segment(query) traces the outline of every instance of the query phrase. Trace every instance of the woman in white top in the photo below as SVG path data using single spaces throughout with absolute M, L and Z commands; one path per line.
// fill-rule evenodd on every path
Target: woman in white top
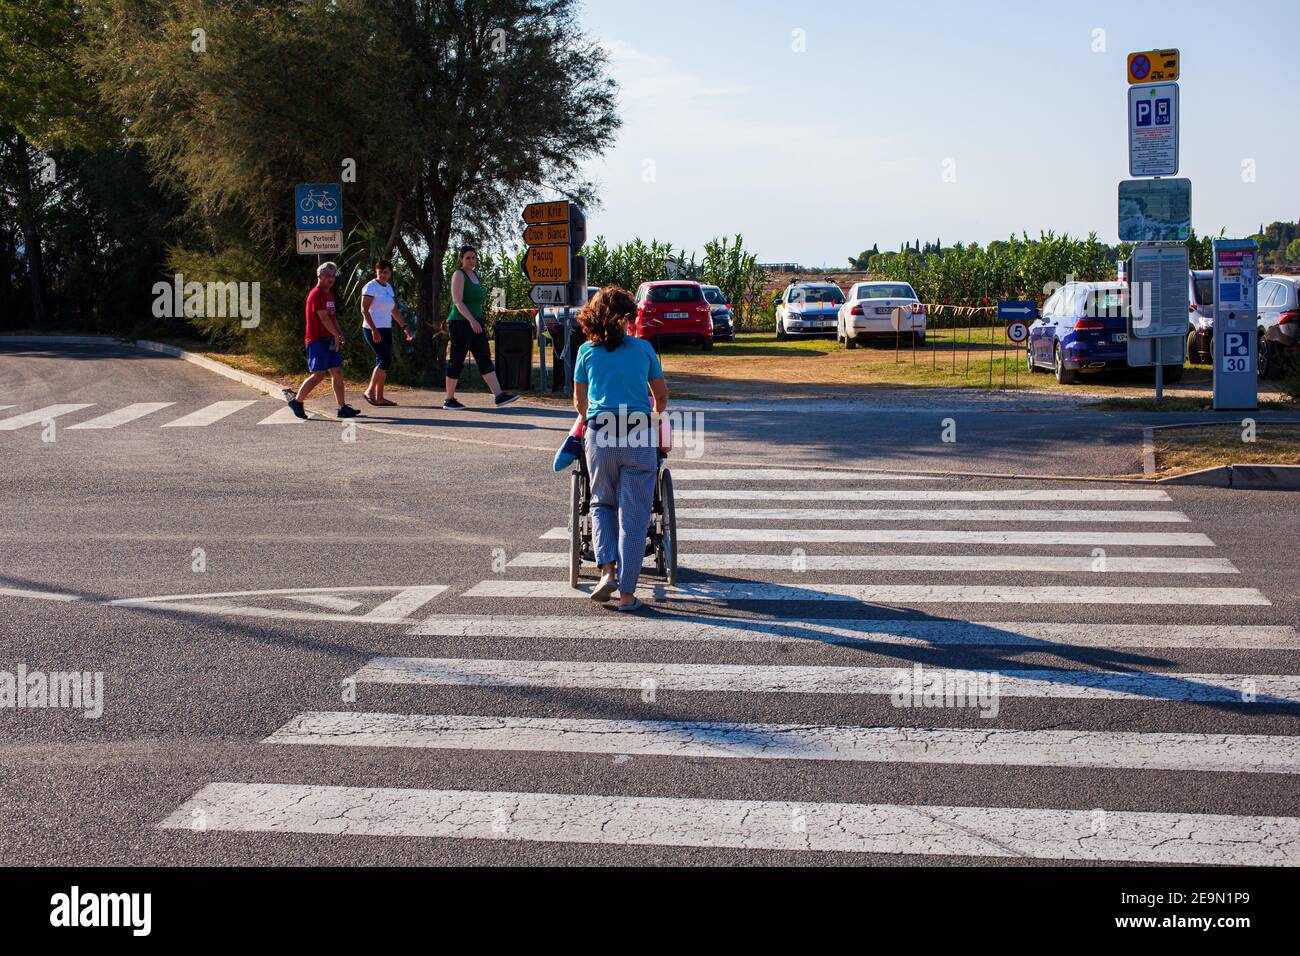
M 369 385 L 364 394 L 366 401 L 375 406 L 393 406 L 397 404 L 383 397 L 387 370 L 392 361 L 392 325 L 394 321 L 401 327 L 408 342 L 412 341 L 412 334 L 406 326 L 398 309 L 391 283 L 392 265 L 389 260 L 379 259 L 374 265 L 375 279 L 368 282 L 362 290 L 361 308 L 367 341 L 376 357 L 376 363 Z

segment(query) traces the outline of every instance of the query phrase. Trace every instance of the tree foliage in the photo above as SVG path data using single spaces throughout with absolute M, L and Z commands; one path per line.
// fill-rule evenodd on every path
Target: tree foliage
M 337 182 L 347 161 L 355 163 L 355 182 L 344 181 L 345 232 L 364 228 L 382 252 L 396 248 L 415 281 L 420 322 L 417 359 L 423 381 L 431 384 L 441 376 L 444 257 L 454 234 L 484 242 L 515 228 L 519 207 L 530 198 L 562 196 L 590 202 L 593 187 L 581 177 L 582 163 L 608 146 L 618 126 L 603 50 L 577 28 L 574 0 L 310 0 L 270 4 L 237 0 L 90 0 L 104 27 L 99 40 L 82 58 L 133 139 L 142 143 L 166 180 L 189 197 L 192 222 L 201 227 L 213 269 L 230 246 L 248 245 L 272 268 L 305 273 L 292 254 L 292 189 L 297 182 Z

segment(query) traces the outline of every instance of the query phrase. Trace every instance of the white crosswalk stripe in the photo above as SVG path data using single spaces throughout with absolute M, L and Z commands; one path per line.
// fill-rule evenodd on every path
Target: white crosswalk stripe
M 958 603 L 1184 605 L 1267 605 L 1272 602 L 1254 588 L 1142 587 L 1106 587 L 946 585 L 864 585 L 848 584 L 680 583 L 675 587 L 643 582 L 641 589 L 659 601 L 853 601 L 898 604 Z M 494 579 L 482 581 L 464 593 L 466 597 L 578 599 L 586 597 L 592 586 L 576 590 L 563 581 L 527 581 Z
M 856 529 L 764 528 L 701 528 L 681 527 L 678 538 L 682 542 L 826 543 L 899 544 L 1051 545 L 1182 547 L 1212 547 L 1215 543 L 1204 534 L 1188 532 L 1037 531 L 1004 530 Z M 540 537 L 544 540 L 568 540 L 569 534 L 565 527 L 553 527 Z
M 1300 774 L 1300 738 L 1292 736 L 980 729 L 821 726 L 677 721 L 648 721 L 402 714 L 363 712 L 310 712 L 296 717 L 265 740 L 274 744 L 633 755 L 744 759 L 920 763 Z
M 173 405 L 173 402 L 157 402 L 153 403 L 134 403 L 101 416 L 69 426 L 72 429 L 108 429 L 117 427 L 137 420 Z
M 971 490 L 895 489 L 856 489 L 818 488 L 812 495 L 803 490 L 704 489 L 687 487 L 675 491 L 676 500 L 763 501 L 773 502 L 786 501 L 912 501 L 973 502 L 1167 502 L 1171 500 L 1168 492 L 1158 489 L 1126 489 L 1096 488 L 1061 490 L 1024 489 Z
M 11 431 L 52 420 L 61 416 L 87 408 L 92 407 L 94 403 L 66 403 L 55 404 L 0 420 L 0 431 Z
M 577 689 L 642 690 L 650 686 L 660 691 L 893 695 L 912 685 L 913 671 L 898 667 L 869 667 L 637 663 L 527 660 L 389 658 L 379 657 L 352 676 L 359 683 L 426 685 L 539 687 Z M 980 678 L 997 674 L 999 695 L 1013 697 L 1121 700 L 1126 699 L 1273 704 L 1300 703 L 1300 676 L 1277 675 L 1121 672 L 1054 669 L 968 670 L 933 668 L 921 675 L 928 680 L 931 673 L 946 684 L 976 687 Z
M 465 791 L 223 782 L 208 785 L 161 823 L 162 828 L 188 830 L 201 813 L 206 831 L 276 832 L 658 846 L 991 857 L 1174 864 L 1300 865 L 1300 818 L 1106 810 L 1102 827 L 1096 810 L 785 802 L 547 793 Z
M 166 423 L 161 427 L 201 427 L 210 425 L 239 411 L 250 406 L 257 404 L 256 400 L 243 400 L 241 401 L 219 401 L 175 420 Z
M 1104 557 L 1051 555 L 941 555 L 907 554 L 853 555 L 799 555 L 797 560 L 791 555 L 690 553 L 689 565 L 693 570 L 858 571 L 966 571 L 970 572 L 1019 571 L 1046 573 L 1096 573 L 1193 574 L 1238 574 L 1238 569 L 1226 558 L 1202 558 L 1108 556 Z M 567 568 L 569 557 L 565 552 L 524 552 L 507 562 L 507 568 Z
M 1300 865 L 1300 816 L 1216 812 L 1224 806 L 1263 806 L 1251 794 L 1300 775 L 1300 740 L 1287 723 L 1265 724 L 1275 713 L 1300 713 L 1300 629 L 1273 613 L 1266 579 L 1249 581 L 1163 489 L 1037 482 L 1031 487 L 972 487 L 941 475 L 674 465 L 683 576 L 670 588 L 647 561 L 639 591 L 654 613 L 629 616 L 587 606 L 595 570 L 585 561 L 583 588 L 568 587 L 566 551 L 518 552 L 500 575 L 446 591 L 447 607 L 429 614 L 434 595 L 411 587 L 372 611 L 403 629 L 349 676 L 356 700 L 337 710 L 332 697 L 267 730 L 262 746 L 289 747 L 319 772 L 301 780 L 213 781 L 158 825 L 186 831 L 200 812 L 210 833 L 245 832 L 777 851 L 1206 865 Z M 790 776 L 806 782 L 854 780 L 873 765 L 909 764 L 908 776 L 962 767 L 927 804 L 905 785 L 879 803 L 791 802 L 787 791 L 749 793 L 751 766 L 793 760 Z M 393 751 L 406 764 L 456 751 L 461 762 L 496 754 L 474 783 L 501 789 L 406 789 L 383 785 L 337 786 L 340 764 L 377 768 L 376 751 Z M 1216 786 L 1172 790 L 1167 812 L 1149 812 L 1140 798 L 1153 772 L 1172 782 L 1212 773 Z M 1063 806 L 1035 785 L 1061 776 L 1108 796 L 1099 807 Z M 613 795 L 586 782 L 581 761 L 612 762 L 641 772 Z M 339 595 L 298 595 L 343 619 L 367 621 Z M 707 783 L 681 785 L 673 761 L 709 761 Z M 537 784 L 554 778 L 552 761 L 567 761 L 563 784 Z M 553 526 L 540 537 L 568 543 L 568 529 Z M 1176 724 L 1190 708 L 1201 718 L 1185 730 Z M 1196 803 L 1213 790 L 1224 795 L 1215 807 Z M 800 719 L 824 711 L 865 716 Z M 925 706 L 931 690 L 945 707 Z
M 849 509 L 815 508 L 760 509 L 752 508 L 678 508 L 678 519 L 725 520 L 840 521 L 986 522 L 993 521 L 1020 522 L 1183 523 L 1189 520 L 1185 514 L 1175 511 L 1044 509 Z
M 697 642 L 821 643 L 850 646 L 869 644 L 954 647 L 1011 647 L 1150 648 L 1300 650 L 1300 634 L 1295 627 L 1275 625 L 1116 624 L 927 620 L 819 619 L 807 618 L 777 620 L 676 614 L 668 620 L 603 616 L 599 617 L 480 615 L 434 615 L 411 629 L 410 634 L 443 637 L 496 637 L 539 641 L 562 640 L 670 641 Z
M 844 472 L 798 469 L 714 469 L 694 468 L 686 469 L 674 467 L 672 471 L 674 483 L 693 481 L 739 481 L 743 480 L 764 482 L 793 481 L 892 481 L 911 482 L 944 480 L 939 476 L 908 474 L 891 474 L 867 472 Z

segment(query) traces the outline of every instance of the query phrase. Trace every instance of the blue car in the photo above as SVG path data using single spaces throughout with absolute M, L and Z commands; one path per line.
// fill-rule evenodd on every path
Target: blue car
M 1119 282 L 1073 282 L 1061 287 L 1044 304 L 1039 318 L 1030 325 L 1025 365 L 1031 373 L 1050 368 L 1060 384 L 1074 383 L 1080 373 L 1127 368 L 1127 346 L 1126 285 Z M 1181 379 L 1182 365 L 1164 367 L 1164 382 L 1173 383 Z

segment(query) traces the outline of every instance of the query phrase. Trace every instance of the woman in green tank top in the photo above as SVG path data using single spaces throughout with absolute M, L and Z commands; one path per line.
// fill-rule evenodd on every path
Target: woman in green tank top
M 463 246 L 459 253 L 459 267 L 452 276 L 451 287 L 452 304 L 447 323 L 451 342 L 446 374 L 446 397 L 442 408 L 452 410 L 465 407 L 454 397 L 467 353 L 472 353 L 484 381 L 493 392 L 495 407 L 501 407 L 516 401 L 518 396 L 502 391 L 491 358 L 487 335 L 483 323 L 487 291 L 475 272 L 477 264 L 477 252 L 472 246 Z

